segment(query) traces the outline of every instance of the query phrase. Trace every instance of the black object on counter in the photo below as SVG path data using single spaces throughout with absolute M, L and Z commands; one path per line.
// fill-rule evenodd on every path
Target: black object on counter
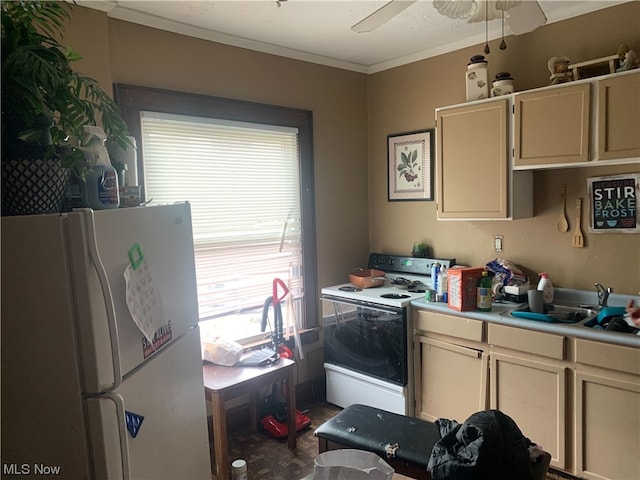
M 633 334 L 637 333 L 640 329 L 632 327 L 625 321 L 623 317 L 618 316 L 616 317 L 611 317 L 610 321 L 605 325 L 604 329 L 610 331 L 615 331 L 625 333 L 633 333 Z

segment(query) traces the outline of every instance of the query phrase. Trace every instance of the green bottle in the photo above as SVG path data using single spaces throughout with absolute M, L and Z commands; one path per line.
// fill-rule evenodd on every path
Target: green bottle
M 477 289 L 477 310 L 484 311 L 491 311 L 492 305 L 492 298 L 491 294 L 492 286 L 492 279 L 488 276 L 488 272 L 484 270 L 478 282 Z

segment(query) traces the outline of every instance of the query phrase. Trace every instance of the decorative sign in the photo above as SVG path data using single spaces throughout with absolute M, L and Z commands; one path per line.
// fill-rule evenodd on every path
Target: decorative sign
M 640 173 L 588 178 L 588 191 L 590 203 L 590 221 L 589 230 L 593 233 L 640 233 L 640 224 L 638 204 Z

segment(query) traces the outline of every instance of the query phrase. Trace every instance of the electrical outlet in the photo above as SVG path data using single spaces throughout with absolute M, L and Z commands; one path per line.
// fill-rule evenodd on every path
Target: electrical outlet
M 503 250 L 503 236 L 501 235 L 495 235 L 494 238 L 494 244 L 495 252 L 502 252 Z

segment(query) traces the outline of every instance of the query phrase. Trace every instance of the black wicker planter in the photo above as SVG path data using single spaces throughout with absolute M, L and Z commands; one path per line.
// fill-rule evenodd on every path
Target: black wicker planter
M 61 212 L 64 199 L 70 175 L 69 169 L 62 168 L 58 160 L 30 159 L 2 159 L 1 211 L 3 216 L 47 214 Z

